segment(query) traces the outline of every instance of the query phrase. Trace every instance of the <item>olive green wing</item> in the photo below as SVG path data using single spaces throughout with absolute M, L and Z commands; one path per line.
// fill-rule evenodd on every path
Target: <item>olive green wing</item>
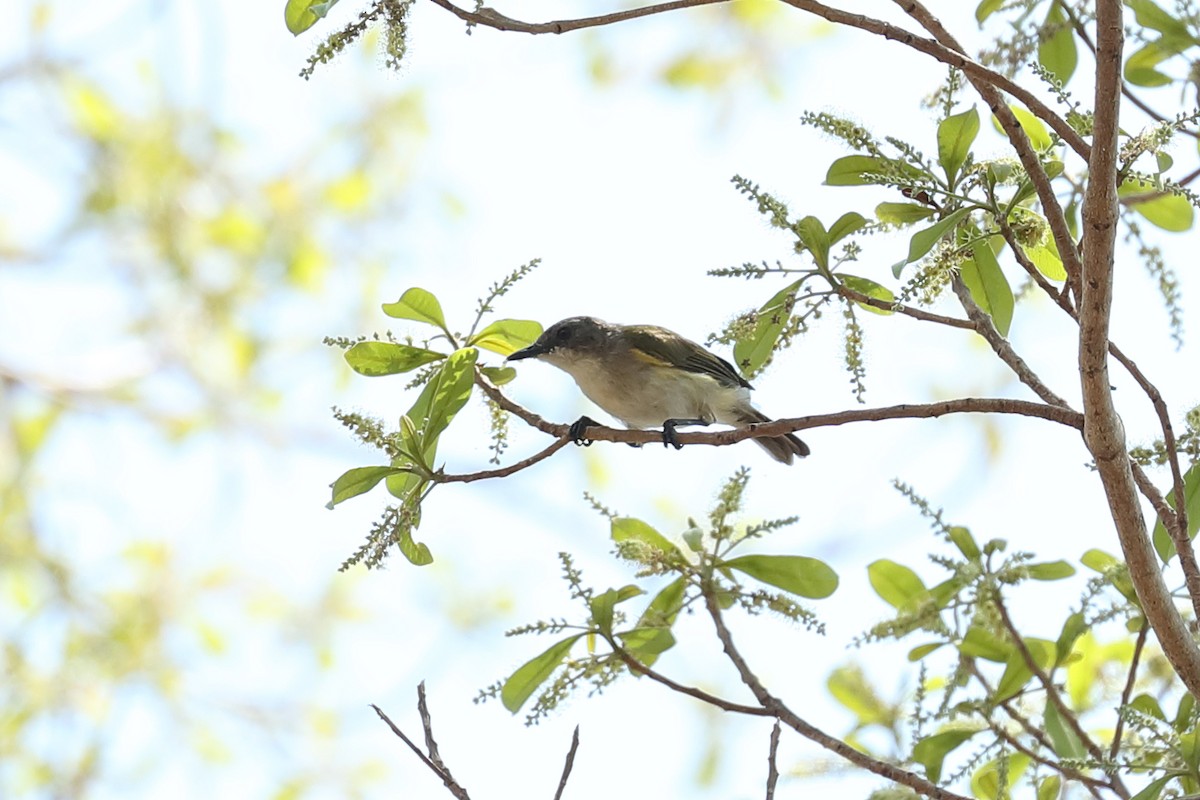
M 626 326 L 625 333 L 635 355 L 645 361 L 663 366 L 676 366 L 692 372 L 709 375 L 726 385 L 752 388 L 750 384 L 741 376 L 733 365 L 698 344 L 664 328 L 647 325 Z

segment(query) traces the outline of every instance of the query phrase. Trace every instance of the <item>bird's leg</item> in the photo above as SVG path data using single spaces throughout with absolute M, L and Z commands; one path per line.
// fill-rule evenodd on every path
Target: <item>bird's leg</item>
M 581 416 L 578 420 L 571 424 L 568 431 L 569 438 L 578 446 L 589 446 L 594 442 L 586 437 L 584 435 L 588 427 L 600 425 L 596 421 L 586 416 Z
M 682 449 L 682 445 L 676 440 L 676 427 L 686 425 L 691 425 L 706 426 L 711 424 L 711 421 L 703 418 L 693 418 L 691 419 L 669 419 L 664 421 L 662 435 L 664 446 L 672 445 L 677 449 Z

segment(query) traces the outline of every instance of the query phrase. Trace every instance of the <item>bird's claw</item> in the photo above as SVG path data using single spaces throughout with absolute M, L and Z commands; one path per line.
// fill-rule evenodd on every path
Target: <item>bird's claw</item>
M 678 442 L 674 420 L 668 420 L 663 424 L 662 437 L 664 447 L 671 446 L 678 450 L 684 446 Z
M 593 440 L 586 438 L 585 433 L 587 429 L 592 426 L 597 426 L 600 424 L 586 416 L 582 416 L 569 427 L 568 434 L 572 442 L 578 446 L 592 446 Z

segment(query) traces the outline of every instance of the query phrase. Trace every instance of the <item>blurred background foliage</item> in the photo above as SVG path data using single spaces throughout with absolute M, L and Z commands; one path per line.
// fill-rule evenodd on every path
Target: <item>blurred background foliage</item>
M 153 0 L 131 0 L 82 11 L 76 3 L 18 1 L 6 16 L 9 44 L 0 49 L 0 497 L 0 626 L 4 679 L 0 684 L 0 796 L 11 797 L 133 796 L 149 786 L 169 786 L 198 765 L 256 764 L 253 794 L 286 798 L 321 786 L 339 796 L 359 796 L 385 769 L 367 757 L 353 765 L 303 756 L 339 734 L 343 720 L 308 690 L 312 677 L 336 663 L 336 632 L 365 618 L 352 576 L 338 576 L 330 561 L 327 582 L 299 596 L 271 571 L 193 557 L 194 513 L 220 524 L 229 486 L 177 487 L 189 506 L 155 505 L 156 487 L 126 484 L 128 459 L 159 459 L 168 474 L 176 459 L 207 458 L 212 472 L 236 474 L 249 442 L 281 460 L 330 445 L 325 377 L 312 379 L 317 414 L 299 375 L 331 372 L 335 356 L 319 346 L 324 332 L 356 328 L 396 257 L 391 233 L 415 203 L 432 204 L 438 214 L 461 214 L 450 186 L 431 198 L 411 196 L 413 170 L 429 131 L 420 86 L 377 80 L 376 42 L 369 38 L 333 68 L 352 71 L 359 88 L 305 119 L 277 119 L 268 131 L 246 126 L 228 97 L 240 88 L 207 76 L 198 88 L 181 76 L 182 51 L 197 48 L 216 63 L 227 56 L 234 17 L 228 8 L 196 14 Z M 678 46 L 664 49 L 652 76 L 671 87 L 711 92 L 732 102 L 734 87 L 752 83 L 773 94 L 773 62 L 789 39 L 777 35 L 778 5 L 748 0 L 696 16 L 677 28 Z M 605 35 L 580 38 L 581 58 L 597 87 L 647 77 L 626 72 Z M 451 622 L 468 626 L 504 607 L 504 597 L 477 592 L 442 610 Z M 267 681 L 236 678 L 248 656 L 274 666 Z M 278 24 L 251 37 L 282 35 Z

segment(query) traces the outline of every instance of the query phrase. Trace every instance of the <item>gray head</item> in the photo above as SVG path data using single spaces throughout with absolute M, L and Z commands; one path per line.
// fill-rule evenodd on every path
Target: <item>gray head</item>
M 605 352 L 612 336 L 619 328 L 594 317 L 581 316 L 564 319 L 552 325 L 531 345 L 508 356 L 507 360 L 517 360 L 535 357 L 556 363 Z

